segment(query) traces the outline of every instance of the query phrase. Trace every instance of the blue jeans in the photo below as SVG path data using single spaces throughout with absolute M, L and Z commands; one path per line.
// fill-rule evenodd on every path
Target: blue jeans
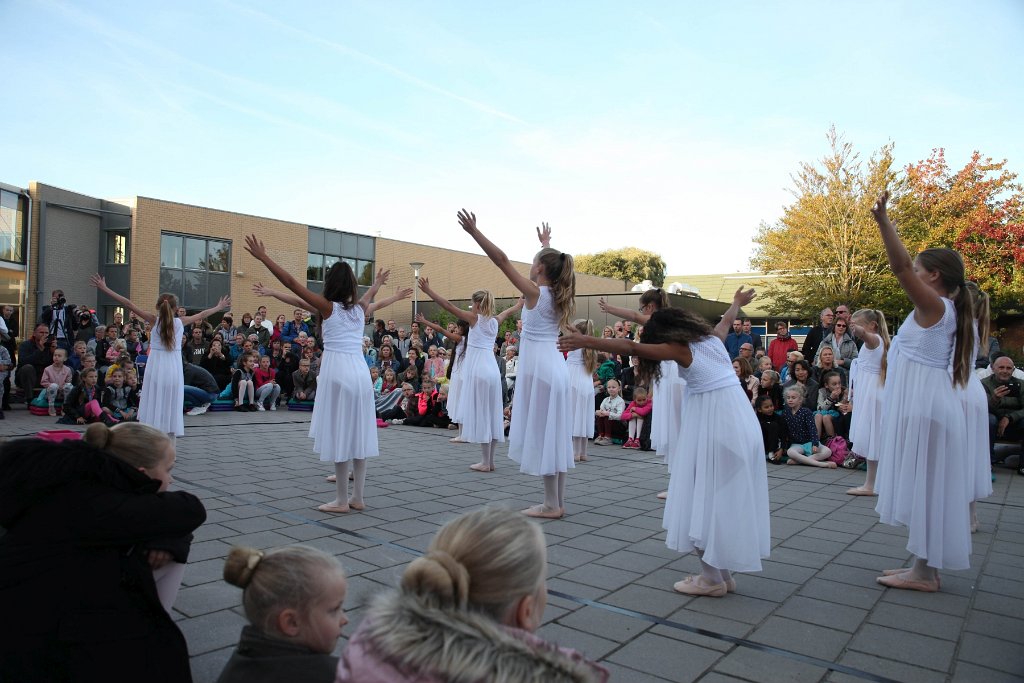
M 184 403 L 186 407 L 195 407 L 201 405 L 211 403 L 218 398 L 219 393 L 210 393 L 196 387 L 184 385 Z

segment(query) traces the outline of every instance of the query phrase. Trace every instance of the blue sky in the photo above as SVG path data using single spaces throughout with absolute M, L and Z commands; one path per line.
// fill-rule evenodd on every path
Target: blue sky
M 174 3 L 2 0 L 0 22 L 5 28 L 0 54 L 7 80 L 0 181 L 23 186 L 35 180 L 102 197 L 147 196 L 478 252 L 454 220 L 460 206 L 476 211 L 482 229 L 515 258 L 528 260 L 536 248 L 533 226 L 550 221 L 558 247 L 577 254 L 630 245 L 660 252 L 671 274 L 744 271 L 758 224 L 781 216 L 797 165 L 825 154 L 827 129 L 833 124 L 865 157 L 891 139 L 900 166 L 926 157 L 934 147 L 945 147 L 950 165 L 964 165 L 975 148 L 1024 172 L 1024 2 L 1017 0 L 878 2 L 310 2 L 178 1 Z

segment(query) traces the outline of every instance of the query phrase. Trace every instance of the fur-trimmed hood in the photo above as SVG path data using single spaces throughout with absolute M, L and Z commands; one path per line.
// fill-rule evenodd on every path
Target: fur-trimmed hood
M 428 606 L 414 596 L 390 592 L 375 599 L 359 628 L 350 640 L 339 662 L 336 683 L 536 683 L 603 683 L 609 679 L 607 670 L 587 660 L 578 652 L 556 647 L 527 632 L 502 626 L 483 614 L 440 609 Z

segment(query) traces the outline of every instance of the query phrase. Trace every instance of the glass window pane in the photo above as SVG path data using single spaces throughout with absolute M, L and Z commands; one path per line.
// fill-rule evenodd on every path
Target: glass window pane
M 358 252 L 356 255 L 358 258 L 371 261 L 375 259 L 375 242 L 374 238 L 360 236 L 358 239 Z
M 341 260 L 345 262 L 350 266 L 353 271 L 355 277 L 358 279 L 358 261 L 353 258 L 342 258 Z
M 308 250 L 310 252 L 322 253 L 324 250 L 324 240 L 325 238 L 323 229 L 309 227 Z
M 160 275 L 160 292 L 174 294 L 179 301 L 182 299 L 182 272 L 179 270 L 161 268 Z
M 337 263 L 341 259 L 337 256 L 328 254 L 324 256 L 323 271 L 325 279 L 332 266 Z
M 342 253 L 341 249 L 342 241 L 342 233 L 335 231 L 325 231 L 325 240 L 324 253 L 327 255 L 331 255 L 340 256 Z
M 207 299 L 204 308 L 216 305 L 220 298 L 230 294 L 230 274 L 209 273 L 208 278 L 208 286 Z
M 197 309 L 201 310 L 206 308 L 206 280 L 207 276 L 206 272 L 185 271 L 184 274 L 183 286 L 184 292 L 181 305 L 189 309 Z
M 323 255 L 316 253 L 308 253 L 307 268 L 307 281 L 323 281 Z
M 203 239 L 185 238 L 185 245 L 184 267 L 188 269 L 206 269 L 206 253 L 207 241 Z
M 23 259 L 23 227 L 24 221 L 21 209 L 21 203 L 17 194 L 0 189 L 0 260 L 16 262 L 20 263 Z
M 369 286 L 373 284 L 374 274 L 374 265 L 372 261 L 364 261 L 360 260 L 358 263 L 358 269 L 356 270 L 357 284 L 365 286 Z
M 358 243 L 357 236 L 346 233 L 342 233 L 341 255 L 352 258 L 356 258 L 358 255 Z
M 106 234 L 106 263 L 120 265 L 127 264 L 128 260 L 128 255 L 127 251 L 128 243 L 128 233 L 122 232 L 108 231 Z
M 229 272 L 230 262 L 230 243 L 219 241 L 208 241 L 208 253 L 207 266 L 209 271 L 225 273 Z
M 174 235 L 161 235 L 161 267 L 168 268 L 182 268 L 182 260 L 183 237 Z

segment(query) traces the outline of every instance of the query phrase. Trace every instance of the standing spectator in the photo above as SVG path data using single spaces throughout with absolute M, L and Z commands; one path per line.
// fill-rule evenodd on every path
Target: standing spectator
M 76 313 L 78 320 L 78 329 L 74 336 L 74 341 L 87 341 L 94 336 L 94 332 L 97 322 L 91 312 L 84 307 L 80 307 Z
M 831 330 L 832 324 L 835 317 L 831 309 L 827 307 L 821 311 L 819 324 L 815 325 L 808 334 L 805 339 L 801 351 L 805 359 L 809 358 L 813 359 L 821 342 L 824 338 Z
M 752 324 L 749 318 L 745 318 L 743 321 L 743 333 L 751 337 L 752 341 L 752 345 L 755 352 L 764 348 L 763 341 L 761 335 L 752 331 Z
M 79 320 L 74 312 L 74 308 L 68 306 L 62 289 L 54 289 L 51 296 L 50 305 L 44 306 L 40 320 L 47 325 L 49 334 L 57 340 L 58 346 L 70 352 L 78 327 Z
M 15 375 L 15 384 L 23 393 L 24 400 L 27 404 L 32 400 L 34 390 L 38 386 L 44 371 L 53 361 L 52 353 L 47 342 L 49 331 L 48 325 L 41 323 L 36 326 L 32 337 L 21 343 L 18 348 L 17 359 L 17 367 Z
M 725 338 L 724 343 L 731 360 L 740 355 L 740 347 L 744 344 L 754 344 L 750 335 L 743 332 L 741 320 L 734 320 L 732 323 L 732 330 Z

